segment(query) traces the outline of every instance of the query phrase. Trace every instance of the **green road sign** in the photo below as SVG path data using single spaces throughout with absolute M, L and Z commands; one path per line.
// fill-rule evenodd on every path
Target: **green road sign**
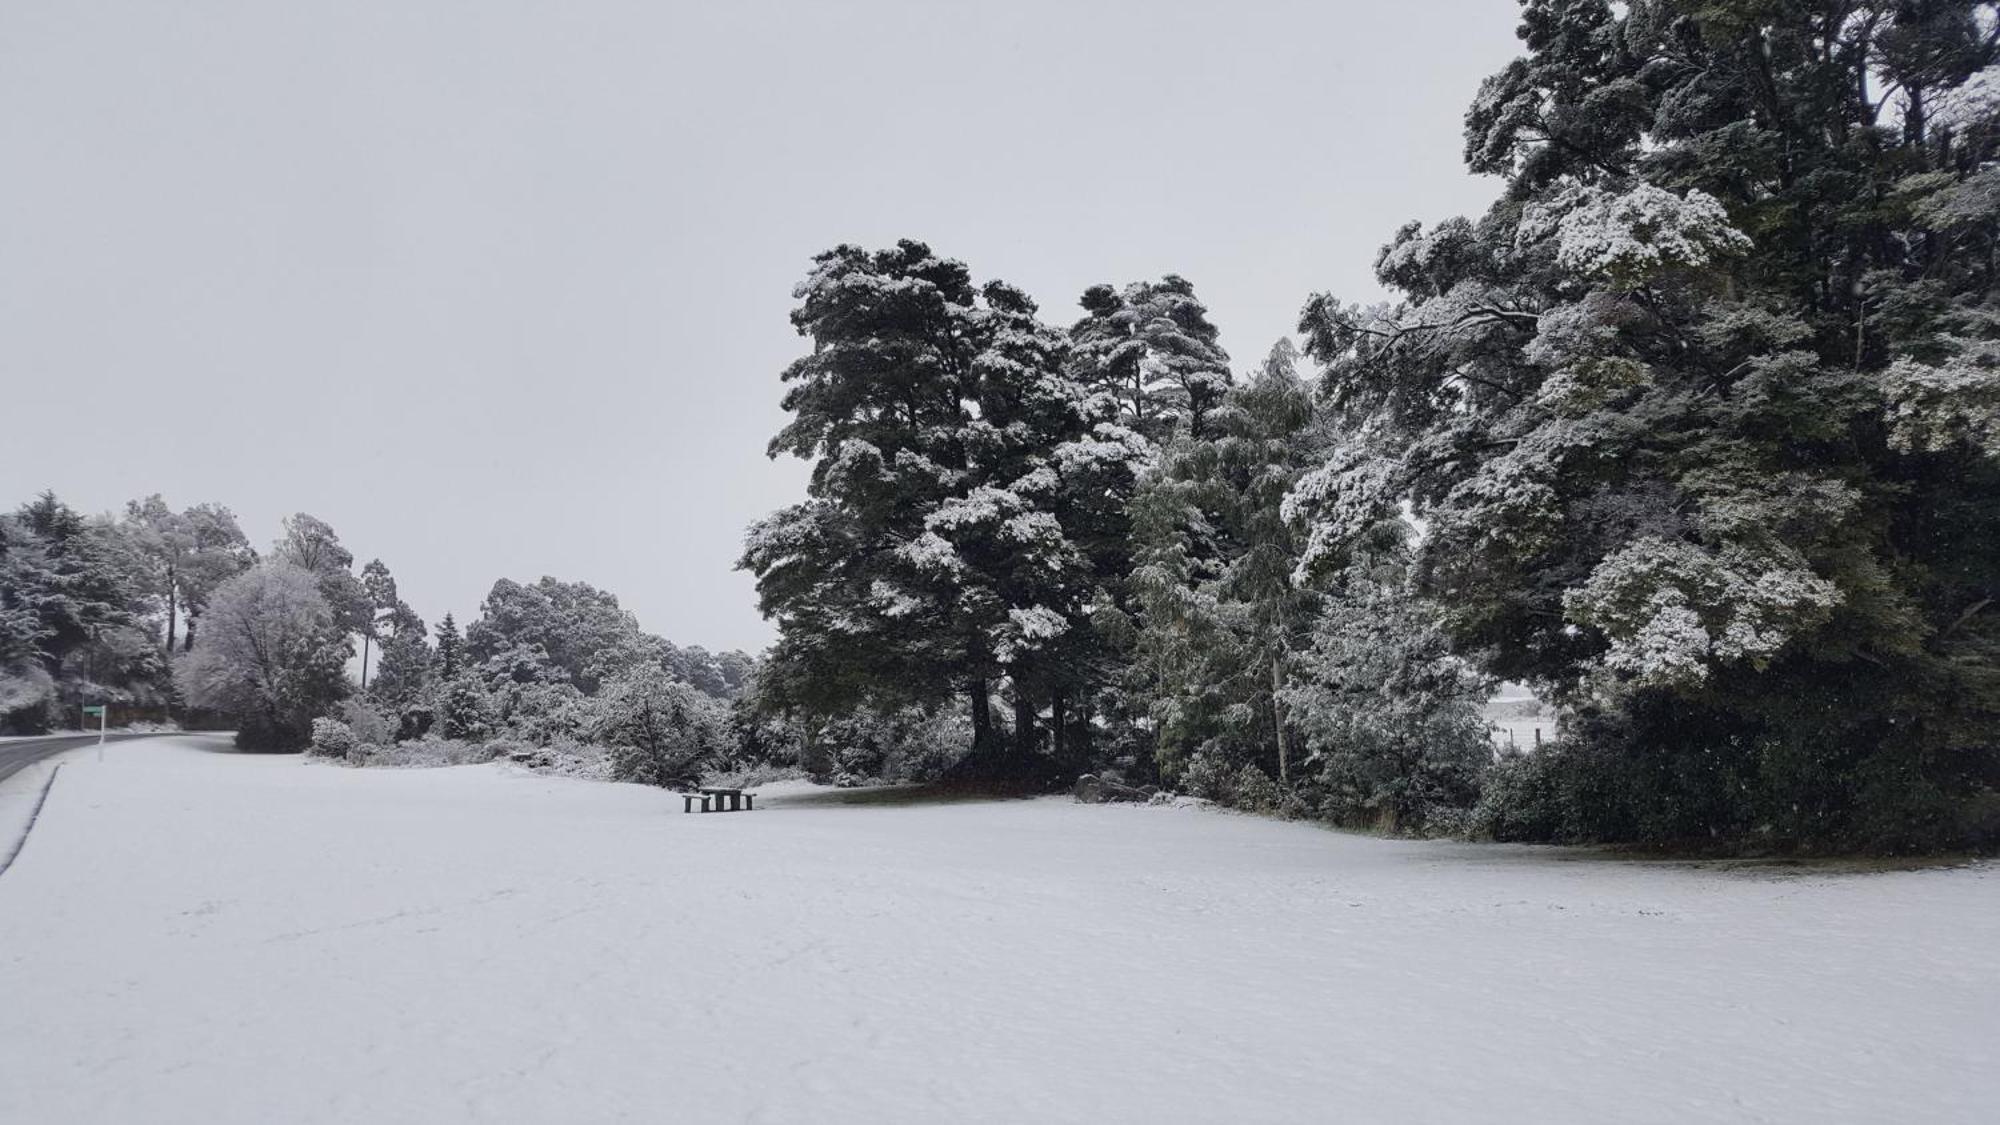
M 88 715 L 103 716 L 105 709 L 104 705 L 89 705 L 83 707 L 82 711 L 84 715 Z

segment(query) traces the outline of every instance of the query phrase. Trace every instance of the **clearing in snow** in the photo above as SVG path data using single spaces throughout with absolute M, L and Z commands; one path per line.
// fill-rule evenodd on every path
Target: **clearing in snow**
M 922 805 L 795 787 L 766 790 L 751 814 L 690 816 L 663 790 L 532 776 L 498 766 L 367 771 L 229 752 L 224 739 L 183 737 L 110 746 L 104 762 L 72 754 L 18 863 L 0 881 L 0 1120 L 11 1122 L 882 1121 L 1989 1121 L 2000 1096 L 2000 883 L 1992 866 L 1872 874 L 1631 862 L 1564 850 L 1390 841 L 1189 808 L 1084 806 L 1062 799 Z

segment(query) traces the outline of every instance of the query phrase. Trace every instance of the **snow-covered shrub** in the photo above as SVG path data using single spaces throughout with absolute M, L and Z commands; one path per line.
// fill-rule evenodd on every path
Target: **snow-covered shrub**
M 1181 774 L 1179 788 L 1188 795 L 1227 804 L 1233 803 L 1236 772 L 1226 760 L 1208 750 L 1194 754 L 1188 761 Z
M 433 737 L 423 739 L 376 748 L 367 755 L 365 765 L 395 768 L 433 768 L 483 763 L 493 760 L 487 744 Z
M 460 676 L 446 683 L 438 698 L 436 730 L 445 739 L 473 741 L 486 737 L 492 729 L 487 698 L 478 681 L 470 676 Z
M 545 746 L 560 738 L 582 738 L 600 719 L 600 704 L 569 683 L 533 683 L 513 686 L 508 693 L 505 726 L 514 737 L 536 746 Z
M 786 766 L 759 764 L 736 769 L 712 771 L 704 775 L 703 783 L 710 786 L 736 788 L 750 788 L 785 781 L 803 780 L 807 777 L 804 771 L 795 766 Z
M 419 740 L 428 735 L 436 720 L 436 713 L 432 706 L 422 701 L 403 706 L 398 716 L 398 724 L 393 741 L 399 742 Z
M 350 728 L 357 743 L 381 745 L 392 741 L 394 733 L 389 716 L 377 706 L 360 698 L 349 698 L 336 705 L 333 714 Z
M 585 780 L 612 781 L 612 753 L 609 748 L 568 737 L 558 737 L 545 746 L 534 748 L 523 764 L 537 772 Z
M 972 740 L 969 718 L 948 710 L 928 715 L 906 715 L 895 725 L 882 762 L 881 776 L 887 780 L 901 782 L 926 782 L 936 780 L 965 753 Z
M 1516 749 L 1505 749 L 1484 776 L 1480 795 L 1468 818 L 1466 829 L 1474 835 L 1499 841 L 1549 841 L 1561 838 L 1564 819 L 1557 784 L 1553 746 L 1531 753 Z
M 1277 811 L 1282 798 L 1279 788 L 1260 768 L 1253 764 L 1244 764 L 1231 781 L 1232 802 L 1235 807 L 1252 812 L 1265 813 Z
M 847 784 L 858 785 L 874 781 L 925 782 L 936 780 L 963 757 L 973 738 L 968 718 L 950 709 L 929 712 L 914 708 L 881 713 L 862 709 L 824 723 L 814 741 L 830 777 L 848 779 Z
M 323 717 L 312 720 L 308 750 L 313 755 L 344 759 L 357 743 L 355 734 L 348 724 L 337 719 Z
M 726 753 L 731 743 L 726 706 L 686 683 L 673 679 L 657 667 L 644 667 L 606 685 L 601 696 L 602 714 L 595 729 L 596 738 L 612 750 L 611 772 L 617 780 L 672 787 L 696 780 L 703 768 Z

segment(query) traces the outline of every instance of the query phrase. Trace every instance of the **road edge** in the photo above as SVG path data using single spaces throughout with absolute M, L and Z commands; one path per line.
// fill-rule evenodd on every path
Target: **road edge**
M 64 763 L 56 762 L 50 771 L 32 810 L 17 839 L 4 859 L 0 859 L 0 876 L 4 876 L 24 849 L 25 845 Z

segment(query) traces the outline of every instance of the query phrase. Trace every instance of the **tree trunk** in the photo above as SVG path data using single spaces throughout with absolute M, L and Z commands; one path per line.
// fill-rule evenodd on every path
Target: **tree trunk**
M 823 754 L 819 739 L 819 724 L 816 719 L 806 718 L 801 724 L 803 734 L 800 761 L 800 766 L 808 775 L 818 778 L 829 772 L 829 763 L 823 760 Z
M 1066 728 L 1066 693 L 1061 689 L 1051 689 L 1050 721 L 1052 736 L 1052 747 L 1054 755 L 1060 761 L 1068 762 L 1068 742 Z
M 176 568 L 170 564 L 167 583 L 168 591 L 168 609 L 165 639 L 165 652 L 168 657 L 172 657 L 176 636 L 177 584 Z
M 1289 765 L 1283 718 L 1279 697 L 1282 687 L 1281 660 L 1274 654 L 1271 665 L 1272 681 L 1272 702 L 1275 734 L 1278 754 L 1279 782 L 1281 786 L 1288 785 L 1288 775 Z
M 365 692 L 367 687 L 371 638 L 367 633 L 363 634 L 364 647 L 360 681 L 360 689 Z
M 969 692 L 972 715 L 974 753 L 993 749 L 992 718 L 988 683 L 983 678 L 972 682 Z
M 1032 701 L 1026 687 L 1017 675 L 1014 680 L 1013 691 L 1014 742 L 1016 753 L 1031 754 L 1037 751 L 1036 720 L 1038 710 Z

